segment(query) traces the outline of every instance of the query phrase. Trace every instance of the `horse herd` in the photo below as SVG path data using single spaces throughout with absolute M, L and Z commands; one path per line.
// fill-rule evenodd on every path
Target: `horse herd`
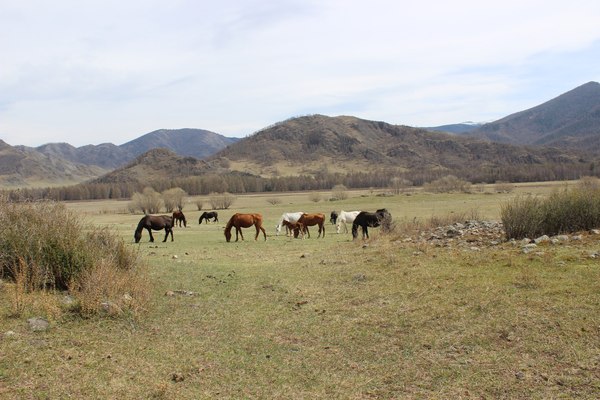
M 368 227 L 380 227 L 389 228 L 391 223 L 391 215 L 385 208 L 372 212 L 363 211 L 339 212 L 333 210 L 330 214 L 330 223 L 336 225 L 336 231 L 339 235 L 343 227 L 345 233 L 349 232 L 346 225 L 351 224 L 353 240 L 358 237 L 358 227 L 362 229 L 362 239 L 369 238 Z M 276 236 L 281 233 L 282 228 L 286 228 L 286 235 L 292 235 L 296 238 L 306 236 L 310 237 L 309 226 L 318 226 L 318 237 L 325 237 L 325 215 L 321 213 L 290 212 L 283 214 L 275 228 Z M 176 211 L 171 215 L 145 215 L 139 222 L 134 234 L 135 243 L 139 243 L 144 229 L 148 231 L 151 242 L 155 241 L 151 231 L 165 230 L 164 242 L 170 237 L 173 242 L 173 228 L 177 225 L 187 227 L 187 221 L 182 211 Z M 232 235 L 231 230 L 235 227 L 236 241 L 240 238 L 244 241 L 242 229 L 254 226 L 256 230 L 255 239 L 256 241 L 261 231 L 266 241 L 266 232 L 262 225 L 263 221 L 262 215 L 258 213 L 235 213 L 229 220 L 225 227 L 224 234 L 227 242 L 231 241 Z M 199 219 L 199 224 L 205 221 L 219 222 L 216 210 L 211 212 L 203 212 Z

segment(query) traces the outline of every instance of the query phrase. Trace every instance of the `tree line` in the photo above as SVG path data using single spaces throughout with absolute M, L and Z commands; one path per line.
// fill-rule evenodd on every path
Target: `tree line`
M 13 201 L 28 201 L 45 199 L 59 201 L 72 201 L 106 199 L 131 199 L 134 194 L 142 192 L 147 186 L 161 193 L 169 189 L 180 188 L 190 195 L 204 195 L 227 192 L 238 194 L 246 193 L 318 190 L 330 190 L 337 185 L 343 185 L 349 189 L 374 188 L 393 188 L 401 181 L 403 185 L 420 186 L 451 174 L 470 183 L 521 182 L 563 180 L 578 179 L 583 176 L 600 176 L 600 171 L 592 164 L 579 164 L 547 164 L 496 166 L 463 169 L 450 171 L 440 168 L 415 168 L 408 171 L 392 167 L 366 171 L 356 171 L 345 173 L 331 173 L 325 168 L 311 175 L 268 177 L 262 177 L 245 173 L 210 174 L 169 179 L 149 180 L 144 182 L 112 183 L 83 183 L 71 186 L 36 188 L 22 188 L 3 191 L 7 198 Z

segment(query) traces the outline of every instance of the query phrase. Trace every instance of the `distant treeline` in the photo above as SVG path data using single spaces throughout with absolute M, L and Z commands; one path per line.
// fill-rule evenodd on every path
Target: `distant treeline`
M 299 191 L 310 190 L 330 190 L 336 185 L 341 184 L 350 189 L 371 188 L 389 188 L 394 180 L 401 179 L 416 187 L 451 174 L 472 183 L 521 182 L 564 180 L 573 180 L 585 176 L 600 176 L 594 164 L 579 164 L 541 164 L 495 167 L 482 167 L 450 171 L 443 169 L 403 170 L 392 168 L 384 168 L 371 172 L 331 173 L 324 170 L 311 175 L 276 177 L 262 177 L 249 174 L 233 173 L 216 175 L 212 174 L 173 179 L 156 180 L 143 182 L 117 183 L 84 183 L 70 186 L 38 188 L 23 188 L 4 191 L 10 200 L 17 201 L 49 199 L 57 201 L 111 199 L 129 199 L 135 192 L 140 192 L 146 187 L 151 187 L 160 192 L 172 188 L 181 188 L 189 195 L 205 195 L 216 192 L 242 193 Z

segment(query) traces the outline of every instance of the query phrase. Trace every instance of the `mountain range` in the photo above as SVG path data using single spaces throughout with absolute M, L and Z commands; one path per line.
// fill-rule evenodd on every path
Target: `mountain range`
M 344 173 L 379 168 L 463 170 L 488 167 L 593 162 L 600 158 L 600 83 L 589 82 L 542 104 L 486 124 L 465 123 L 425 128 L 417 128 L 361 119 L 351 116 L 331 117 L 316 115 L 288 119 L 261 130 L 243 139 L 226 137 L 217 133 L 199 129 L 156 130 L 119 146 L 109 143 L 76 147 L 66 143 L 50 143 L 35 148 L 8 145 L 0 140 L 0 185 L 6 187 L 72 184 L 93 179 L 107 181 L 144 179 L 146 166 L 153 162 L 163 168 L 180 168 L 179 177 L 183 173 L 197 175 L 226 165 L 228 170 L 264 176 L 277 176 L 320 173 L 324 171 Z M 159 148 L 169 149 L 167 153 L 153 151 Z

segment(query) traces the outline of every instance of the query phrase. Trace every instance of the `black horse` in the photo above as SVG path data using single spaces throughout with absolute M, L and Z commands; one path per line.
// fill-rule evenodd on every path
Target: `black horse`
M 203 212 L 199 219 L 199 224 L 202 224 L 203 219 L 204 220 L 208 223 L 210 219 L 213 219 L 212 223 L 213 222 L 218 222 L 218 213 L 215 211 L 211 211 L 213 212 Z
M 336 224 L 338 218 L 338 214 L 337 211 L 332 211 L 330 214 L 330 220 L 331 224 Z
M 152 230 L 165 230 L 165 237 L 163 242 L 166 242 L 170 233 L 171 236 L 171 240 L 174 241 L 173 234 L 173 229 L 172 231 L 173 224 L 172 217 L 165 215 L 145 215 L 140 221 L 135 231 L 134 236 L 135 242 L 138 244 L 141 238 L 143 229 L 147 229 L 150 237 L 150 242 L 154 242 L 154 238 L 152 234 Z
M 356 239 L 358 235 L 358 229 L 359 225 L 362 228 L 363 238 L 369 238 L 368 231 L 368 227 L 377 227 L 381 225 L 384 228 L 389 228 L 392 218 L 390 213 L 385 209 L 379 209 L 374 213 L 363 211 L 360 212 L 355 219 L 352 226 L 352 233 L 353 239 Z

